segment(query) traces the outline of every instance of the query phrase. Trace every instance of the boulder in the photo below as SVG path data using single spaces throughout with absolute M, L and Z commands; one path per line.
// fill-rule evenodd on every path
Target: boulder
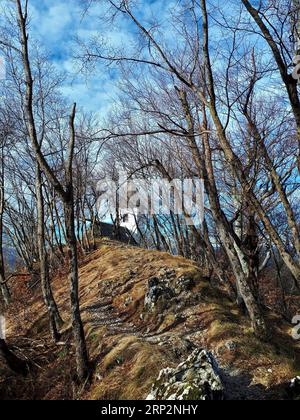
M 224 400 L 224 388 L 217 370 L 217 365 L 212 355 L 206 351 L 197 349 L 190 355 L 186 361 L 180 364 L 175 369 L 171 368 L 163 369 L 160 373 L 152 388 L 152 389 L 146 400 Z

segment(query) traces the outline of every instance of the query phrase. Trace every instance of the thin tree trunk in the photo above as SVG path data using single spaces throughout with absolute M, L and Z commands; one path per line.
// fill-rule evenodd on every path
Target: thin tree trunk
M 88 377 L 89 371 L 88 355 L 85 338 L 84 330 L 81 318 L 80 310 L 79 295 L 78 259 L 77 245 L 75 229 L 74 195 L 73 182 L 73 172 L 72 168 L 75 140 L 75 130 L 74 123 L 76 111 L 76 105 L 74 105 L 72 113 L 70 117 L 70 139 L 68 155 L 68 160 L 66 166 L 66 176 L 65 213 L 66 238 L 70 256 L 70 287 L 71 311 L 73 331 L 76 353 L 77 374 L 80 381 L 81 381 Z
M 205 0 L 201 0 L 201 5 L 203 17 L 203 49 L 204 57 L 207 73 L 207 82 L 209 97 L 209 110 L 214 123 L 219 142 L 225 157 L 242 186 L 246 188 L 248 184 L 248 180 L 244 172 L 243 166 L 239 158 L 234 152 L 228 139 L 217 109 L 217 101 L 213 74 L 211 64 L 209 50 L 208 27 L 208 17 Z M 253 212 L 257 213 L 270 237 L 277 248 L 284 262 L 291 272 L 299 287 L 300 281 L 300 267 L 287 250 L 280 235 L 275 228 L 272 222 L 257 198 L 253 190 L 248 188 L 246 198 L 252 208 Z M 299 119 L 299 130 L 300 128 L 300 112 L 299 99 L 297 96 Z M 201 101 L 203 98 L 201 92 L 197 92 Z M 243 0 L 243 3 L 250 5 L 247 0 Z
M 42 174 L 38 164 L 36 164 L 36 188 L 37 208 L 38 228 L 37 226 L 39 256 L 40 264 L 40 274 L 43 297 L 48 313 L 50 325 L 50 330 L 53 340 L 57 342 L 59 339 L 59 330 L 63 324 L 62 319 L 60 315 L 52 292 L 49 275 L 49 268 L 47 252 L 45 248 L 45 238 L 44 201 L 42 187 Z
M 242 0 L 243 4 L 255 22 L 269 46 L 271 50 L 287 92 L 289 100 L 294 116 L 297 128 L 297 136 L 299 148 L 298 149 L 298 169 L 300 172 L 300 102 L 298 92 L 298 82 L 289 74 L 288 67 L 285 61 L 284 56 L 281 52 L 281 48 L 280 46 L 273 37 L 270 31 L 259 14 L 259 10 L 252 6 L 249 0 Z M 292 35 L 296 37 L 297 44 L 299 40 L 299 22 L 295 22 L 295 31 L 292 29 Z M 298 20 L 299 16 L 299 0 L 293 0 L 293 4 L 296 10 L 296 14 L 295 19 Z M 300 46 L 296 45 L 297 53 Z
M 21 0 L 15 0 L 17 9 L 18 18 L 18 22 L 22 47 L 22 54 L 23 64 L 26 81 L 26 98 L 25 102 L 27 127 L 36 159 L 40 168 L 57 193 L 59 194 L 64 204 L 65 210 L 66 238 L 70 251 L 70 261 L 71 265 L 70 276 L 70 288 L 71 312 L 73 332 L 76 354 L 77 372 L 79 380 L 82 381 L 88 377 L 88 358 L 84 332 L 80 312 L 78 292 L 78 269 L 77 248 L 75 230 L 74 201 L 72 164 L 73 164 L 75 141 L 75 130 L 74 123 L 76 111 L 76 105 L 75 103 L 70 118 L 70 137 L 68 155 L 65 171 L 66 173 L 66 186 L 65 188 L 49 165 L 41 150 L 37 134 L 33 110 L 33 80 L 29 56 L 27 27 L 28 17 L 28 4 L 26 1 L 24 12 Z
M 77 248 L 77 244 L 75 232 L 75 219 L 72 198 L 72 187 L 70 193 L 70 200 L 65 205 L 65 213 L 66 235 L 67 244 L 69 249 L 70 269 L 69 281 L 70 285 L 71 312 L 74 342 L 75 344 L 76 356 L 77 372 L 79 380 L 84 380 L 88 375 L 88 357 L 83 326 L 80 313 L 79 294 L 78 262 Z
M 249 284 L 250 279 L 241 263 L 240 257 L 236 250 L 237 243 L 232 237 L 225 221 L 225 216 L 223 213 L 219 203 L 212 163 L 212 158 L 208 135 L 206 133 L 203 137 L 204 152 L 206 169 L 208 194 L 210 202 L 211 209 L 213 213 L 219 235 L 229 260 L 236 279 L 238 292 L 245 304 L 252 323 L 255 334 L 262 339 L 268 338 L 267 329 L 263 314 L 259 304 L 256 300 Z M 207 124 L 205 106 L 203 111 L 204 125 L 204 129 L 207 130 Z M 246 263 L 246 256 L 245 259 L 245 265 Z
M 11 297 L 10 293 L 5 277 L 4 255 L 3 254 L 3 217 L 5 201 L 4 192 L 4 164 L 3 147 L 2 145 L 1 162 L 1 171 L 0 178 L 1 176 L 0 195 L 0 288 L 5 304 L 9 305 Z

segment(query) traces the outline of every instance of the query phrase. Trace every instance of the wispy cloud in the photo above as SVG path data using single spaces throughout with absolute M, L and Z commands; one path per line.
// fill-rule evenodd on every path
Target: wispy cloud
M 119 47 L 131 44 L 135 30 L 127 19 L 122 19 L 118 23 L 118 27 L 107 25 L 102 26 L 98 17 L 104 14 L 103 3 L 94 3 L 87 16 L 83 17 L 82 1 L 76 0 L 69 0 L 65 2 L 58 0 L 31 0 L 30 4 L 31 20 L 31 28 L 34 38 L 38 39 L 49 53 L 52 63 L 68 75 L 67 80 L 61 91 L 70 101 L 76 100 L 81 107 L 103 114 L 108 112 L 114 96 L 117 92 L 117 81 L 107 70 L 104 66 L 98 66 L 96 74 L 91 75 L 89 79 L 82 75 L 78 74 L 76 66 L 72 57 L 76 50 L 75 38 L 79 37 L 82 41 L 89 41 L 98 34 L 107 39 L 111 45 Z M 150 0 L 141 0 L 141 7 L 138 14 L 146 21 L 159 18 L 160 22 L 165 25 L 165 34 L 168 35 L 167 25 L 168 27 L 167 12 L 168 8 L 176 3 L 172 1 Z

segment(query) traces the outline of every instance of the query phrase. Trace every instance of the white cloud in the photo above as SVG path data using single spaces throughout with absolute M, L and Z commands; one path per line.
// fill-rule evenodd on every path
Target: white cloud
M 60 40 L 62 37 L 64 32 L 68 27 L 68 26 L 72 20 L 72 14 L 70 8 L 67 4 L 61 4 L 56 4 L 50 8 L 46 14 L 41 14 L 42 19 L 39 23 L 39 33 L 44 37 L 48 37 L 53 41 Z
M 83 18 L 82 4 L 81 0 L 70 0 L 66 1 L 56 0 L 31 0 L 30 4 L 32 17 L 31 24 L 33 36 L 47 49 L 55 66 L 67 74 L 69 80 L 65 84 L 62 89 L 62 93 L 71 101 L 76 101 L 80 107 L 98 112 L 103 115 L 108 113 L 117 90 L 118 80 L 114 80 L 105 67 L 100 65 L 97 69 L 97 77 L 92 74 L 87 82 L 85 77 L 78 74 L 72 55 L 76 48 L 73 39 L 77 36 L 84 41 L 88 41 L 100 33 L 112 45 L 116 47 L 131 45 L 137 29 L 125 18 L 121 18 L 116 25 L 101 23 L 98 18 L 104 13 L 104 7 L 99 3 L 94 4 L 87 15 Z M 159 0 L 142 0 L 139 15 L 146 21 L 156 16 L 168 26 L 166 9 L 174 2 L 163 2 Z

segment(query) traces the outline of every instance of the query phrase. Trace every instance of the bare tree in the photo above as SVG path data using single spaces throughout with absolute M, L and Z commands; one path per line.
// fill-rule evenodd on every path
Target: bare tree
M 37 135 L 33 107 L 33 83 L 32 73 L 29 55 L 27 27 L 28 21 L 28 4 L 26 4 L 24 10 L 20 0 L 16 0 L 16 4 L 22 52 L 22 59 L 26 83 L 25 113 L 28 132 L 38 165 L 61 198 L 64 204 L 67 243 L 70 250 L 70 287 L 71 311 L 73 331 L 76 353 L 77 373 L 80 380 L 86 379 L 88 372 L 88 357 L 83 326 L 80 313 L 78 282 L 78 268 L 77 245 L 75 231 L 74 203 L 72 165 L 73 163 L 75 140 L 75 129 L 74 124 L 76 112 L 76 105 L 74 105 L 69 120 L 70 137 L 66 162 L 65 167 L 65 188 L 61 183 L 49 165 L 41 150 Z
M 0 135 L 0 178 L 0 287 L 2 294 L 4 300 L 6 305 L 9 305 L 11 296 L 10 297 L 10 292 L 7 283 L 5 275 L 5 271 L 3 249 L 3 219 L 5 208 L 5 152 L 8 133 L 6 128 L 2 128 Z
M 49 267 L 45 236 L 45 214 L 43 193 L 42 184 L 42 174 L 38 164 L 36 164 L 36 192 L 37 214 L 37 231 L 39 255 L 41 284 L 45 304 L 48 310 L 51 334 L 54 341 L 59 341 L 59 330 L 62 326 L 63 322 L 60 316 L 52 291 L 49 275 Z
M 232 48 L 228 53 L 228 60 L 225 66 L 224 76 L 214 70 L 211 57 L 210 17 L 205 0 L 199 3 L 192 1 L 188 2 L 191 19 L 188 27 L 186 23 L 186 12 L 183 18 L 176 14 L 178 39 L 182 39 L 182 45 L 178 45 L 175 53 L 165 40 L 155 24 L 150 30 L 139 20 L 131 2 L 105 2 L 110 8 L 113 22 L 119 14 L 128 18 L 139 30 L 144 40 L 135 52 L 135 56 L 106 47 L 104 43 L 84 46 L 82 59 L 87 61 L 104 60 L 122 66 L 128 64 L 127 69 L 131 70 L 131 81 L 134 74 L 134 66 L 141 65 L 152 80 L 160 81 L 157 85 L 161 89 L 163 84 L 161 74 L 167 79 L 169 84 L 178 84 L 179 92 L 186 92 L 190 108 L 197 108 L 202 120 L 194 127 L 196 137 L 202 136 L 202 149 L 204 153 L 204 160 L 197 157 L 197 173 L 204 175 L 212 216 L 223 247 L 236 277 L 238 293 L 246 305 L 256 331 L 262 337 L 266 330 L 261 309 L 256 297 L 257 277 L 259 270 L 269 258 L 269 253 L 263 258 L 262 264 L 258 263 L 256 228 L 259 223 L 277 248 L 282 258 L 299 285 L 300 273 L 298 248 L 299 242 L 299 234 L 295 214 L 288 196 L 284 192 L 283 180 L 266 154 L 266 138 L 259 142 L 260 148 L 255 148 L 253 140 L 253 123 L 249 129 L 249 103 L 253 103 L 251 83 L 252 77 L 246 79 L 247 85 L 234 92 L 231 84 L 233 69 L 241 68 L 249 57 L 251 64 L 255 62 L 249 53 L 238 47 L 239 25 L 235 27 L 226 21 L 226 17 L 220 12 L 222 24 L 216 18 L 213 22 L 232 33 Z M 182 129 L 182 124 L 157 108 L 158 104 L 149 109 L 149 104 L 139 96 L 140 113 L 151 112 L 153 125 L 126 134 L 138 137 L 142 135 L 154 137 L 161 133 L 167 133 L 171 136 L 186 136 L 191 143 L 191 128 L 189 112 L 184 111 L 189 130 Z M 219 158 L 226 171 L 238 187 L 235 194 L 237 209 L 233 222 L 228 217 L 228 209 L 224 210 L 220 197 L 216 175 L 220 171 L 214 163 L 215 155 Z M 276 208 L 270 204 L 278 192 L 280 203 L 275 204 L 284 207 L 297 258 L 290 252 L 271 215 Z M 248 125 L 246 136 L 253 145 L 246 151 L 248 155 L 241 155 L 232 139 L 233 132 L 230 122 L 234 121 L 238 127 L 242 124 L 241 113 L 246 120 Z M 289 75 L 285 81 L 297 127 L 297 90 L 295 80 Z M 268 166 L 268 173 L 276 187 L 275 192 L 268 189 L 268 182 L 265 182 L 266 189 L 264 193 L 257 188 L 263 170 L 262 157 Z M 236 232 L 237 219 L 244 213 L 247 227 L 242 236 Z M 269 68 L 259 74 L 258 80 L 271 73 Z M 257 157 L 256 162 L 249 158 L 252 152 Z M 192 149 L 199 148 L 198 144 L 190 144 Z M 241 22 L 242 10 L 236 17 Z M 137 88 L 131 83 L 131 90 L 137 91 Z M 282 77 L 287 72 L 280 68 Z M 225 106 L 228 113 L 223 116 Z M 220 89 L 218 80 L 222 81 Z

